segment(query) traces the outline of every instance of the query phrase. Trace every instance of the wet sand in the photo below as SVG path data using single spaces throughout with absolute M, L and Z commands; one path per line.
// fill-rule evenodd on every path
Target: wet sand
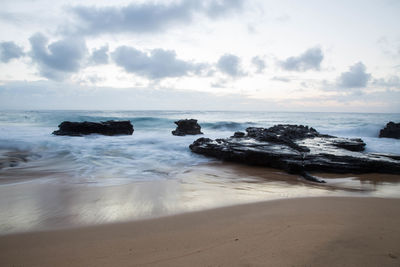
M 309 182 L 298 176 L 285 173 L 279 170 L 217 162 L 179 169 L 167 179 L 133 182 L 126 180 L 96 178 L 90 179 L 72 177 L 63 172 L 57 172 L 56 168 L 44 171 L 40 165 L 36 168 L 24 165 L 1 170 L 0 175 L 0 235 L 13 233 L 37 231 L 130 221 L 153 218 L 221 207 L 269 200 L 304 197 L 333 196 L 353 196 L 391 198 L 400 198 L 400 175 L 369 174 L 365 175 L 340 175 L 316 174 L 328 181 L 325 185 Z
M 24 165 L 2 169 L 0 179 L 0 266 L 400 266 L 400 175 L 371 174 L 361 175 L 348 174 L 344 175 L 313 173 L 326 180 L 326 184 L 311 183 L 298 176 L 285 173 L 279 170 L 246 166 L 219 162 L 182 168 L 171 174 L 170 178 L 151 181 L 135 181 L 97 178 L 71 177 L 57 163 L 53 169 L 47 167 Z
M 0 237 L 0 266 L 400 266 L 400 199 L 331 197 L 321 198 L 309 198 L 279 200 L 221 208 L 211 210 L 127 223 L 105 225 L 63 230 L 7 235 Z

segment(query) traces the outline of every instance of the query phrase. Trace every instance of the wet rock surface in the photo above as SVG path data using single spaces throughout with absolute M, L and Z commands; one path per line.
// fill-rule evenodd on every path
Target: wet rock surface
M 134 130 L 132 125 L 130 121 L 114 121 L 110 121 L 102 122 L 96 123 L 98 122 L 72 122 L 66 121 L 62 122 L 59 126 L 59 130 L 53 132 L 54 135 L 79 136 L 87 135 L 92 134 L 98 134 L 110 136 L 117 135 L 132 135 Z
M 237 135 L 229 138 L 212 140 L 208 138 L 199 138 L 190 145 L 190 149 L 196 153 L 224 160 L 248 164 L 282 169 L 290 173 L 295 173 L 301 175 L 308 180 L 316 182 L 324 182 L 309 174 L 310 171 L 317 171 L 339 173 L 389 173 L 400 174 L 400 161 L 398 155 L 388 155 L 363 152 L 366 144 L 360 139 L 350 139 L 321 134 L 314 129 L 306 126 L 298 125 L 277 125 L 267 129 L 263 128 L 251 127 L 246 129 L 247 134 L 245 136 Z
M 399 123 L 390 122 L 386 124 L 385 128 L 384 128 L 381 130 L 380 131 L 379 137 L 381 138 L 383 137 L 387 138 L 391 138 L 400 139 L 400 123 Z
M 173 132 L 172 130 L 172 134 L 177 136 L 194 135 L 203 134 L 201 131 L 201 126 L 198 124 L 196 119 L 183 119 L 185 120 L 180 120 L 175 122 L 175 123 L 177 126 L 177 127 Z

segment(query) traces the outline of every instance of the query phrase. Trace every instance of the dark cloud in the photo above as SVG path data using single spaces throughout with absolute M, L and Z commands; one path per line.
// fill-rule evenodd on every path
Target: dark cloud
M 103 46 L 101 48 L 92 50 L 92 53 L 89 59 L 89 63 L 96 65 L 106 64 L 109 62 L 109 58 L 108 51 L 109 49 L 107 45 Z
M 154 79 L 160 79 L 168 77 L 178 77 L 187 75 L 191 73 L 197 73 L 205 66 L 202 64 L 196 64 L 191 62 L 177 59 L 175 51 L 159 49 L 155 49 L 147 53 L 128 46 L 120 46 L 111 55 L 117 65 L 125 69 L 125 71 L 149 78 Z
M 361 62 L 359 62 L 349 67 L 349 71 L 345 72 L 343 72 L 340 76 L 338 80 L 338 85 L 343 88 L 361 88 L 366 87 L 368 82 L 371 78 L 371 74 L 367 73 L 366 72 L 366 66 Z
M 69 38 L 61 40 L 48 44 L 48 40 L 42 33 L 37 33 L 30 38 L 31 50 L 30 54 L 34 63 L 38 64 L 39 70 L 41 75 L 47 78 L 57 80 L 61 80 L 67 77 L 72 73 L 77 72 L 80 68 L 82 59 L 87 55 L 87 49 L 84 40 L 77 38 Z
M 246 74 L 241 70 L 240 63 L 240 58 L 237 56 L 230 54 L 226 54 L 222 56 L 221 56 L 217 63 L 217 68 L 222 72 L 233 77 L 236 77 L 243 76 Z
M 16 59 L 21 57 L 24 56 L 24 53 L 22 48 L 14 43 L 15 42 L 0 42 L 0 61 L 6 63 L 13 59 Z
M 105 33 L 117 33 L 126 32 L 141 33 L 162 31 L 173 25 L 192 22 L 195 15 L 202 15 L 210 18 L 214 18 L 222 16 L 236 10 L 240 10 L 242 6 L 243 0 L 212 0 L 206 1 L 186 0 L 179 1 L 168 4 L 150 3 L 140 3 L 142 4 L 132 3 L 123 7 L 107 6 L 109 7 L 98 7 L 78 6 L 70 8 L 71 12 L 78 18 L 79 22 L 72 31 L 79 32 L 84 34 L 93 35 Z
M 285 60 L 280 62 L 281 67 L 286 70 L 293 71 L 320 70 L 320 65 L 324 57 L 322 50 L 318 47 L 314 47 L 307 50 L 305 52 L 300 55 L 296 57 L 290 57 Z
M 255 56 L 254 58 L 253 56 L 251 63 L 252 61 L 252 64 L 256 67 L 257 71 L 257 73 L 259 73 L 263 72 L 263 71 L 266 67 L 265 61 L 260 57 L 259 56 Z

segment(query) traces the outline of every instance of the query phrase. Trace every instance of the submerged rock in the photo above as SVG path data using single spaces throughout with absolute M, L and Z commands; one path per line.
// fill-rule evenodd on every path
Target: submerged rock
M 133 126 L 130 121 L 115 121 L 111 120 L 109 121 L 99 123 L 95 122 L 72 122 L 66 121 L 62 122 L 59 126 L 59 130 L 53 132 L 54 135 L 79 136 L 93 134 L 98 134 L 111 136 L 116 135 L 132 135 L 133 131 L 134 131 Z
M 177 136 L 194 135 L 203 134 L 201 131 L 201 127 L 197 122 L 197 120 L 193 119 L 186 119 L 184 120 L 180 120 L 175 122 L 175 123 L 177 126 L 177 127 L 173 132 L 172 130 L 172 134 Z
M 229 138 L 212 140 L 208 138 L 201 138 L 196 140 L 190 147 L 193 152 L 220 159 L 252 165 L 256 165 L 281 169 L 291 173 L 299 174 L 308 180 L 316 182 L 324 182 L 309 174 L 308 171 L 317 171 L 339 173 L 365 173 L 369 172 L 384 173 L 391 173 L 400 174 L 400 161 L 397 156 L 364 153 L 365 143 L 360 139 L 350 139 L 321 134 L 314 129 L 306 126 L 298 125 L 277 125 L 267 129 L 252 127 L 246 129 L 247 135 L 243 136 L 239 135 L 233 136 Z
M 399 123 L 390 122 L 386 124 L 385 128 L 381 129 L 380 132 L 379 137 L 382 138 L 382 137 L 391 138 L 400 139 L 400 123 Z

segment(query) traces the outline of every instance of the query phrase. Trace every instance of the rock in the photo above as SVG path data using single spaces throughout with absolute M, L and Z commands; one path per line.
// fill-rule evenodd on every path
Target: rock
M 305 171 L 304 171 L 299 174 L 302 176 L 303 176 L 303 178 L 312 182 L 323 183 L 327 183 L 324 180 L 312 175 L 309 173 Z
M 399 123 L 390 122 L 386 124 L 385 128 L 381 129 L 380 132 L 379 137 L 382 138 L 382 137 L 391 138 L 400 139 L 400 123 Z
M 184 120 L 180 120 L 175 122 L 175 123 L 177 126 L 177 127 L 173 132 L 172 130 L 172 134 L 177 136 L 194 135 L 203 134 L 201 131 L 201 127 L 197 122 L 197 120 L 193 119 L 186 119 Z
M 243 132 L 237 131 L 237 133 L 236 131 L 232 137 L 233 138 L 241 138 L 245 136 L 245 133 Z
M 98 134 L 110 136 L 117 135 L 132 135 L 133 131 L 134 131 L 133 126 L 130 121 L 115 121 L 112 120 L 98 123 L 96 122 L 72 122 L 66 121 L 62 122 L 59 126 L 59 130 L 53 132 L 54 136 L 55 135 L 80 136 L 92 134 Z
M 241 138 L 230 137 L 230 138 L 213 140 L 208 138 L 202 138 L 198 139 L 191 144 L 190 148 L 193 152 L 220 159 L 252 165 L 256 165 L 281 169 L 291 173 L 299 174 L 308 180 L 319 182 L 324 182 L 308 173 L 311 171 L 317 171 L 339 173 L 368 173 L 368 172 L 400 174 L 400 161 L 398 157 L 389 155 L 364 153 L 365 143 L 360 139 L 350 139 L 331 136 L 318 133 L 315 129 L 300 125 L 277 125 L 268 129 L 252 127 L 246 129 L 247 135 Z

